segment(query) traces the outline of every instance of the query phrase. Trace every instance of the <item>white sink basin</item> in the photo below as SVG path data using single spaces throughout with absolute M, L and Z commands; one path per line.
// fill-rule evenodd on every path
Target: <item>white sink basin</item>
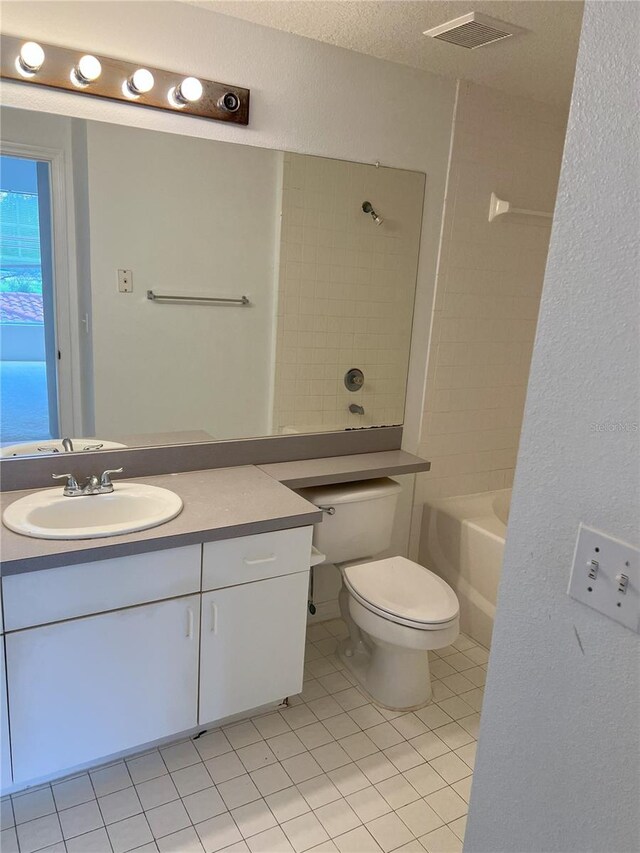
M 0 457 L 9 457 L 39 455 L 46 455 L 65 452 L 61 439 L 48 439 L 45 440 L 8 445 L 0 449 Z M 89 450 L 102 450 L 123 448 L 128 445 L 117 442 L 102 440 L 98 438 L 71 438 L 75 452 Z
M 120 535 L 161 525 L 177 516 L 183 508 L 182 498 L 169 490 L 149 485 L 132 483 L 114 483 L 114 492 L 107 494 L 70 497 L 64 496 L 62 488 L 48 489 L 22 498 L 9 505 L 3 513 L 3 523 L 10 529 L 25 536 L 47 539 L 87 539 Z

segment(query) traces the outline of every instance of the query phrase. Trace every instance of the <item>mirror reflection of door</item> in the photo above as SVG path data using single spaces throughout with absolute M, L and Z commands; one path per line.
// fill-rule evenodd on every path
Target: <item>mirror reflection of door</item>
M 28 158 L 1 155 L 0 161 L 0 440 L 2 444 L 28 440 L 43 440 L 59 436 L 57 377 L 57 353 L 55 325 L 50 176 L 50 163 Z

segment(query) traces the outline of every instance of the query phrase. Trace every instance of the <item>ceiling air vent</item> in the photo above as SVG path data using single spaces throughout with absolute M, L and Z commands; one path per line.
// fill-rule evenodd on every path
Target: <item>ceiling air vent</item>
M 475 49 L 526 31 L 524 29 L 494 18 L 478 13 L 472 12 L 425 31 L 424 35 L 459 46 L 469 49 Z

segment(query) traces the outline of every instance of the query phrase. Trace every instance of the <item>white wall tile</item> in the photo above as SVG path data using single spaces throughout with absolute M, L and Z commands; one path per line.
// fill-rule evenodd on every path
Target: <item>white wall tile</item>
M 273 424 L 275 432 L 290 427 L 307 430 L 402 423 L 418 255 L 424 176 L 418 173 L 378 168 L 368 165 L 285 154 L 283 182 L 281 257 L 285 260 L 280 272 Z M 357 393 L 348 392 L 342 383 L 345 372 L 356 365 L 365 372 L 365 386 Z M 360 207 L 368 199 L 386 220 L 378 228 Z M 365 408 L 364 416 L 349 413 L 348 405 L 355 402 Z
M 434 322 L 419 453 L 432 461 L 431 471 L 417 476 L 416 501 L 509 487 L 513 476 L 550 231 L 546 223 L 529 218 L 512 216 L 488 222 L 489 197 L 492 191 L 523 208 L 553 210 L 563 145 L 565 116 L 552 107 L 468 83 L 461 83 L 456 118 L 436 294 Z

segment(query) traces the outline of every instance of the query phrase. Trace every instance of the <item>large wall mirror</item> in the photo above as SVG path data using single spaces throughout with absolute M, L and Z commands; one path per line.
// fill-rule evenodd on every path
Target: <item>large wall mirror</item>
M 125 446 L 147 446 L 402 424 L 425 182 L 421 173 L 295 154 L 2 107 L 0 195 L 1 449 L 3 457 Z

